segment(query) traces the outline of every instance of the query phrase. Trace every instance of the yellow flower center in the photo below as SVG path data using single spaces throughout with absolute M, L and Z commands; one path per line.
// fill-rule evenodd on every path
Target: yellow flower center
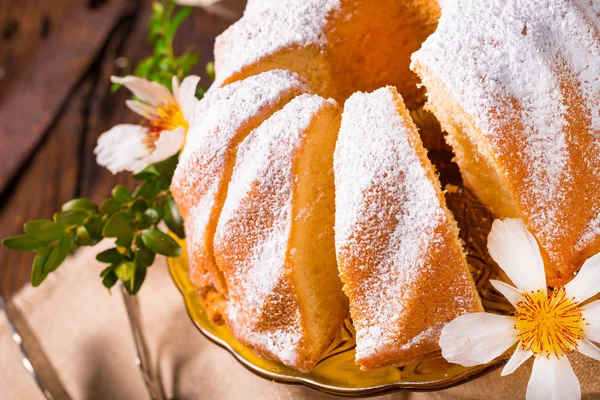
M 567 297 L 564 288 L 553 290 L 548 296 L 542 291 L 523 293 L 524 299 L 516 305 L 516 328 L 518 332 L 518 336 L 522 343 L 523 350 L 530 350 L 536 355 L 544 355 L 548 358 L 551 354 L 558 357 L 577 349 L 578 340 L 583 339 L 583 331 L 585 324 L 580 304 L 575 302 L 574 298 Z
M 148 128 L 148 133 L 145 139 L 145 143 L 148 148 L 152 150 L 155 148 L 155 143 L 160 136 L 161 132 L 166 130 L 170 131 L 182 126 L 187 133 L 189 127 L 178 104 L 174 103 L 168 104 L 159 106 L 155 111 L 157 116 L 149 120 L 144 120 L 143 125 Z

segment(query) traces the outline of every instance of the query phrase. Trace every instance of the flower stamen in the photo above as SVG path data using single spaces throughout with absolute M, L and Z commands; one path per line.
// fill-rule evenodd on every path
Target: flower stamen
M 162 131 L 170 131 L 182 126 L 187 132 L 189 126 L 179 105 L 175 103 L 162 105 L 156 108 L 156 117 L 142 121 L 141 125 L 145 126 L 147 129 L 147 135 L 144 139 L 144 142 L 148 149 L 153 150 L 156 148 L 155 143 L 159 138 Z
M 577 349 L 578 342 L 584 337 L 584 328 L 586 324 L 582 314 L 582 307 L 571 297 L 567 297 L 565 289 L 561 288 L 553 291 L 548 295 L 542 291 L 529 292 L 523 293 L 523 300 L 516 304 L 516 316 L 517 321 L 515 325 L 524 350 L 532 351 L 536 355 L 554 356 L 560 357 Z

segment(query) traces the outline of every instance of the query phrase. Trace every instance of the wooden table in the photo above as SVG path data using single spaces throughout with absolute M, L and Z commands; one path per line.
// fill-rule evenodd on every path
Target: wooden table
M 140 119 L 125 107 L 124 102 L 130 95 L 125 89 L 115 94 L 110 92 L 109 75 L 127 75 L 138 60 L 151 53 L 146 38 L 150 2 L 146 0 L 0 0 L 0 238 L 22 233 L 22 224 L 29 219 L 48 218 L 66 201 L 75 197 L 87 197 L 97 201 L 109 196 L 111 188 L 118 183 L 133 186 L 126 173 L 114 176 L 96 164 L 92 151 L 99 135 L 118 123 L 135 123 Z M 191 46 L 203 56 L 194 72 L 202 77 L 201 84 L 208 85 L 209 81 L 204 71 L 204 64 L 211 59 L 214 39 L 230 23 L 196 8 L 192 16 L 183 24 L 174 45 L 179 51 Z M 0 247 L 0 291 L 8 297 L 21 288 L 29 279 L 33 254 L 19 253 Z

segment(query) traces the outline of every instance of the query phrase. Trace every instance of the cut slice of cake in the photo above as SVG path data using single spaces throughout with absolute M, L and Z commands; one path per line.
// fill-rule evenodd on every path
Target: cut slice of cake
M 412 69 L 419 74 L 429 94 L 428 106 L 448 133 L 447 140 L 452 146 L 465 183 L 499 218 L 522 218 L 540 246 L 544 258 L 549 285 L 559 286 L 569 281 L 585 260 L 600 251 L 600 98 L 600 2 L 559 0 L 514 1 L 492 0 L 483 2 L 458 0 L 444 2 L 438 29 L 413 56 Z
M 272 114 L 298 95 L 307 91 L 304 81 L 295 74 L 288 71 L 273 70 L 224 87 L 212 89 L 198 105 L 187 140 L 172 182 L 172 192 L 185 221 L 191 281 L 201 292 L 205 299 L 207 310 L 215 321 L 219 320 L 223 306 L 221 302 L 227 291 L 224 279 L 214 260 L 213 249 L 213 238 L 237 154 L 237 147 L 248 134 Z
M 237 339 L 262 355 L 302 371 L 308 371 L 317 363 L 339 329 L 348 311 L 347 299 L 343 292 L 336 265 L 334 242 L 334 197 L 333 154 L 340 122 L 340 109 L 333 100 L 325 100 L 319 96 L 305 94 L 297 97 L 268 119 L 245 139 L 238 149 L 238 156 L 214 240 L 215 258 L 226 279 L 229 291 L 227 315 L 229 326 Z
M 364 370 L 388 366 L 398 366 L 439 352 L 438 338 L 443 325 L 461 314 L 482 311 L 480 300 L 469 272 L 459 239 L 457 224 L 447 207 L 434 168 L 428 159 L 417 130 L 395 88 L 386 87 L 369 94 L 355 93 L 346 101 L 334 160 L 336 200 L 335 238 L 338 264 L 345 291 L 349 298 L 351 314 L 356 332 L 356 363 Z

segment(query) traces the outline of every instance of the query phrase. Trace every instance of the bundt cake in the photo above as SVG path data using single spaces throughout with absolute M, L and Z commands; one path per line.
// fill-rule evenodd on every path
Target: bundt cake
M 434 168 L 428 159 L 417 130 L 395 87 L 385 87 L 371 93 L 355 93 L 345 103 L 334 162 L 336 198 L 335 239 L 338 265 L 345 292 L 349 298 L 351 314 L 356 333 L 356 363 L 364 370 L 393 365 L 402 365 L 439 351 L 438 339 L 442 326 L 461 314 L 483 310 L 463 253 L 456 222 L 446 206 Z
M 452 146 L 465 183 L 499 218 L 522 217 L 540 245 L 545 261 L 549 285 L 559 285 L 569 280 L 585 260 L 600 250 L 600 1 L 538 0 L 496 0 L 484 1 L 454 0 L 441 2 L 442 13 L 438 28 L 412 57 L 412 68 L 420 77 L 428 93 L 430 107 L 448 133 L 447 140 Z
M 325 97 L 332 97 L 342 102 L 356 90 L 371 91 L 388 84 L 396 86 L 407 100 L 416 103 L 422 98 L 422 90 L 418 88 L 416 75 L 409 70 L 410 55 L 418 49 L 425 38 L 434 31 L 439 17 L 439 7 L 434 0 L 270 0 L 253 0 L 248 3 L 243 17 L 217 38 L 215 48 L 216 85 L 220 86 L 266 70 L 282 68 L 294 71 L 305 77 L 312 90 Z
M 224 307 L 223 301 L 227 291 L 223 276 L 215 262 L 213 252 L 213 238 L 219 216 L 225 199 L 230 178 L 236 158 L 237 147 L 246 136 L 262 122 L 296 96 L 308 90 L 303 80 L 295 74 L 287 71 L 275 70 L 257 75 L 210 92 L 199 104 L 172 182 L 172 192 L 185 221 L 191 280 L 194 285 L 202 291 L 209 314 L 214 321 L 219 321 Z
M 307 371 L 317 363 L 337 332 L 348 312 L 348 301 L 343 292 L 336 265 L 334 241 L 334 197 L 333 154 L 340 122 L 340 110 L 336 102 L 314 95 L 304 94 L 295 98 L 259 126 L 239 145 L 236 162 L 214 239 L 215 258 L 225 277 L 228 289 L 227 321 L 231 330 L 240 341 L 260 354 L 302 371 Z

